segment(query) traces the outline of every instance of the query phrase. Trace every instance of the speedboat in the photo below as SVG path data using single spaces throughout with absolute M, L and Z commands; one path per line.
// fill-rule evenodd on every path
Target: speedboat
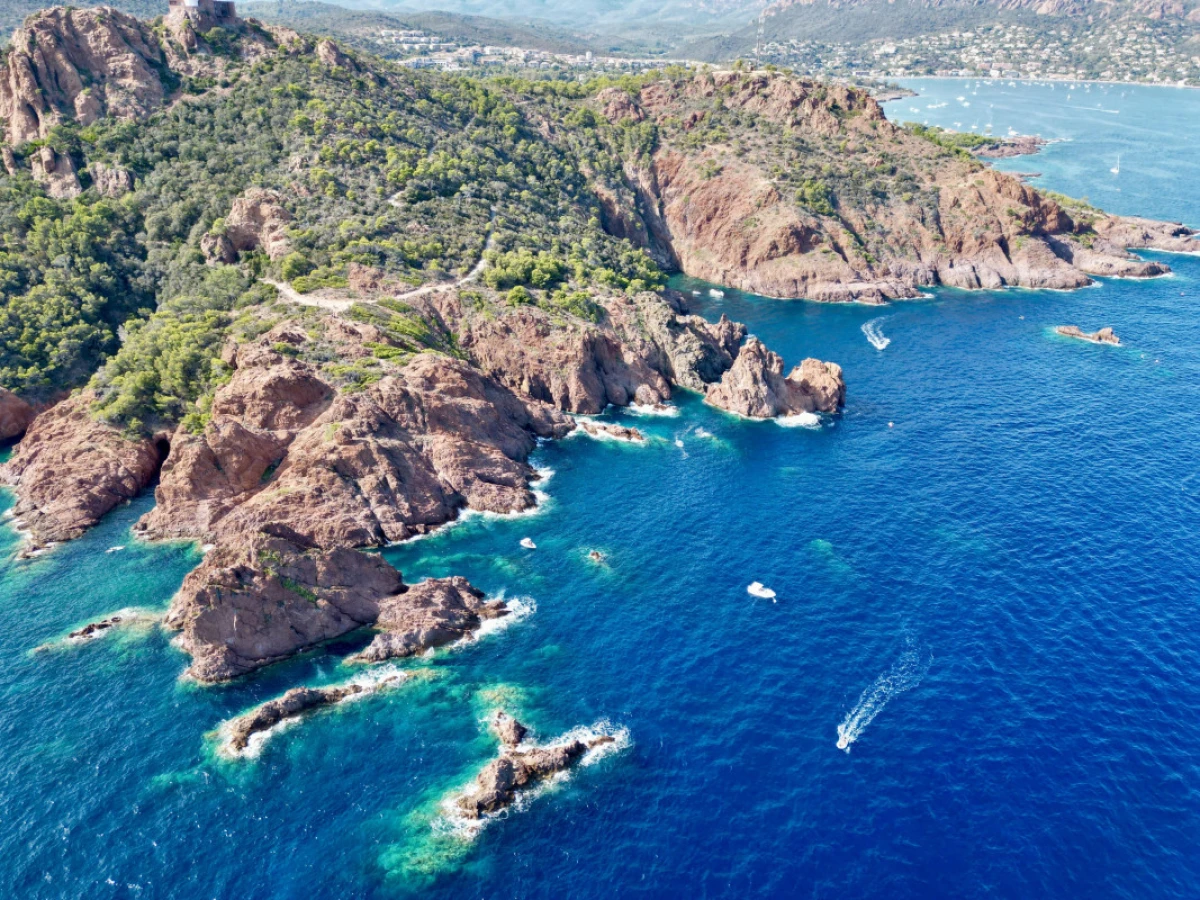
M 777 595 L 775 591 L 766 587 L 761 583 L 756 581 L 748 585 L 747 592 L 753 596 L 765 599 L 775 599 Z

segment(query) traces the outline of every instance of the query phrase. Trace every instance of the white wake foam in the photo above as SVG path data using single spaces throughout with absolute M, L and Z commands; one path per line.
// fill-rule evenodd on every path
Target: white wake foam
M 862 331 L 869 341 L 877 350 L 882 351 L 890 344 L 891 340 L 882 333 L 880 326 L 886 317 L 880 317 L 869 321 L 862 326 Z
M 857 740 L 892 697 L 916 687 L 920 683 L 930 664 L 931 657 L 910 641 L 905 651 L 900 658 L 890 669 L 879 675 L 871 685 L 865 689 L 856 704 L 837 727 L 838 735 L 837 747 L 849 753 L 851 745 Z

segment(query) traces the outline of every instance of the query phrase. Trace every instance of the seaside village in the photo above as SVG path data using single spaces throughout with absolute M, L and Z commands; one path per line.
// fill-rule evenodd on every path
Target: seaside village
M 510 46 L 465 44 L 419 30 L 382 29 L 369 38 L 390 56 L 398 56 L 400 64 L 413 68 L 460 71 L 481 67 L 509 67 L 546 70 L 567 69 L 588 69 L 635 72 L 662 66 L 666 61 L 661 58 L 637 59 L 599 55 L 590 51 L 580 54 L 554 53 L 547 51 Z
M 768 43 L 762 47 L 762 59 L 806 74 L 885 78 L 928 76 L 1121 81 L 1200 86 L 1200 55 L 1194 44 L 1179 47 L 1171 30 L 1155 23 L 1123 20 L 1099 23 L 1083 37 L 1067 28 L 1041 30 L 1022 25 L 1002 24 L 898 40 L 877 40 L 862 44 L 794 40 Z

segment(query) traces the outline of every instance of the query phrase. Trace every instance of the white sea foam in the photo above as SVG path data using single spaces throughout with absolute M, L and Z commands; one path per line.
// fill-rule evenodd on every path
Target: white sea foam
M 462 509 L 456 518 L 421 534 L 416 534 L 399 541 L 393 542 L 388 546 L 396 546 L 412 543 L 444 534 L 474 519 L 495 520 L 504 520 L 529 518 L 543 514 L 549 507 L 551 497 L 540 488 L 545 486 L 556 472 L 550 467 L 534 467 L 540 478 L 531 489 L 536 503 L 526 509 L 507 512 L 499 512 L 470 509 Z
M 864 690 L 856 704 L 837 727 L 838 735 L 837 747 L 848 753 L 852 745 L 893 697 L 915 687 L 920 683 L 930 664 L 932 658 L 910 640 L 905 651 L 897 662 L 876 678 L 870 686 Z
M 787 427 L 801 427 L 815 430 L 822 428 L 822 419 L 818 414 L 810 412 L 802 412 L 788 416 L 780 416 L 775 420 L 780 426 Z
M 862 331 L 873 347 L 882 352 L 892 341 L 882 333 L 880 325 L 888 317 L 880 317 L 866 322 L 862 327 Z
M 629 405 L 628 410 L 633 414 L 645 416 L 661 416 L 674 417 L 679 415 L 680 411 L 678 407 L 670 404 L 658 403 L 660 404 L 642 404 L 636 403 Z
M 694 432 L 696 437 L 710 439 L 715 437 L 713 433 L 702 427 L 697 427 Z
M 531 597 L 521 597 L 506 601 L 503 591 L 490 599 L 504 600 L 509 611 L 507 615 L 483 620 L 479 628 L 472 633 L 461 638 L 450 646 L 455 648 L 462 647 L 475 643 L 491 635 L 497 634 L 506 630 L 512 626 L 527 619 L 537 611 L 537 603 Z
M 257 758 L 271 738 L 297 725 L 311 714 L 357 702 L 381 690 L 399 686 L 411 676 L 395 664 L 385 664 L 363 672 L 337 686 L 358 685 L 365 689 L 361 692 L 347 697 L 333 705 L 287 717 L 270 728 L 250 735 L 245 749 L 237 750 L 231 744 L 231 732 L 233 724 L 240 716 L 234 717 L 222 723 L 217 730 L 217 750 L 223 756 L 235 759 L 250 759 Z
M 599 421 L 591 417 L 583 416 L 575 416 L 576 423 L 587 423 L 597 426 L 595 432 L 590 432 L 579 424 L 567 437 L 579 436 L 596 440 L 632 444 L 643 444 L 647 443 L 644 438 L 640 440 L 636 438 L 613 433 L 606 429 L 609 425 L 614 427 L 615 423 L 608 423 Z

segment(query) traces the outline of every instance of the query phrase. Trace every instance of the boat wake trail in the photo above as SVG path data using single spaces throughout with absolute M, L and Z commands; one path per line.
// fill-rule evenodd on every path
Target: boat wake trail
M 838 735 L 837 747 L 849 753 L 850 747 L 861 735 L 873 720 L 893 697 L 919 685 L 933 658 L 910 640 L 900 659 L 888 670 L 880 675 L 861 695 L 857 703 L 848 713 L 837 729 Z
M 866 322 L 862 327 L 862 331 L 869 341 L 877 350 L 882 351 L 890 344 L 891 340 L 883 334 L 880 328 L 880 324 L 888 317 L 880 317 Z

